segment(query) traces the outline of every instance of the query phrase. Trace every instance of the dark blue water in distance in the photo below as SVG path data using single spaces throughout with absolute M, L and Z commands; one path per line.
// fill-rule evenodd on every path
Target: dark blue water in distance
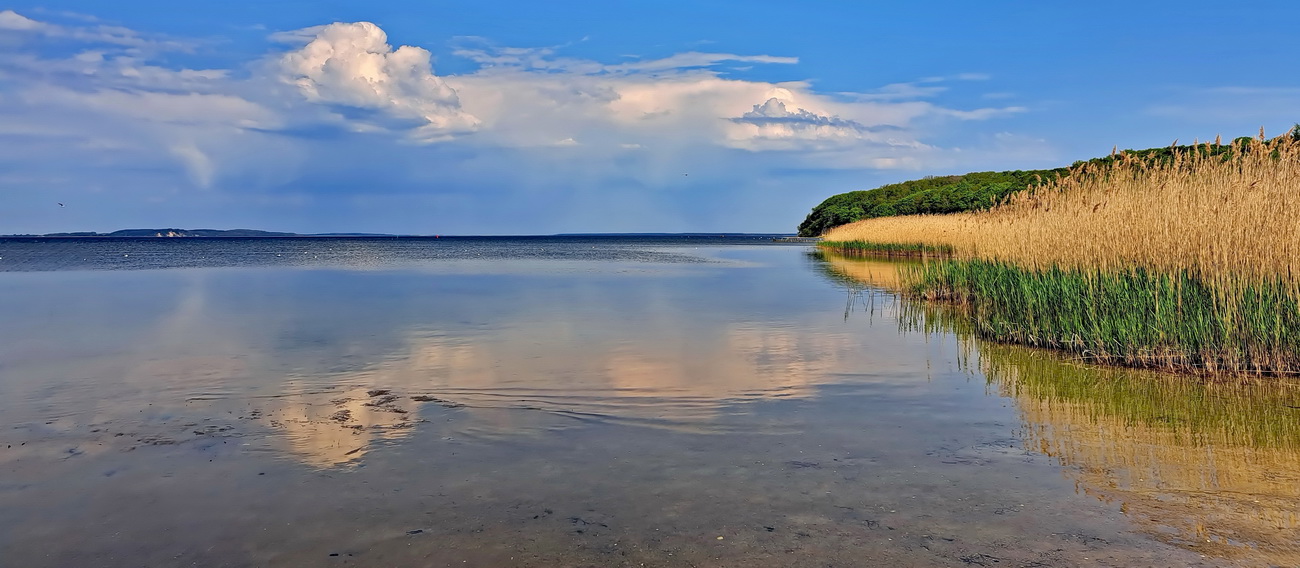
M 301 237 L 269 238 L 42 238 L 0 237 L 0 271 L 149 269 L 203 267 L 304 266 L 384 266 L 435 261 L 484 259 L 664 262 L 700 262 L 698 257 L 661 249 L 740 244 L 773 244 L 774 235 L 720 235 L 621 236 L 573 235 L 567 236 L 437 237 L 367 237 L 345 238 Z
M 0 566 L 1123 566 L 1224 565 L 1080 485 L 1081 470 L 1029 443 L 1038 428 L 1021 403 L 963 363 L 964 351 L 952 333 L 907 331 L 890 293 L 846 281 L 806 246 L 775 243 L 767 236 L 575 236 L 509 238 L 0 239 Z

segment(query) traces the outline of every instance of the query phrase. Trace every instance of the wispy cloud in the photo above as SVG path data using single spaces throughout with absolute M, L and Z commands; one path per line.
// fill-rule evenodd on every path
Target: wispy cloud
M 223 176 L 261 167 L 260 162 L 246 162 L 247 153 L 267 150 L 274 146 L 255 133 L 283 127 L 288 117 L 270 97 L 260 97 L 243 92 L 256 90 L 248 82 L 233 80 L 229 69 L 191 69 L 167 64 L 167 54 L 190 49 L 194 44 L 102 24 L 91 18 L 70 18 L 70 23 L 54 24 L 9 11 L 0 12 L 0 33 L 17 34 L 17 48 L 0 54 L 0 85 L 7 96 L 0 100 L 0 123 L 8 125 L 4 151 L 8 156 L 27 155 L 24 167 L 36 169 L 62 169 L 89 178 L 107 179 L 114 176 L 105 170 L 173 172 L 177 185 L 201 189 L 211 187 Z M 53 43 L 63 48 L 49 53 L 45 48 Z M 73 55 L 61 55 L 71 46 Z
M 1029 108 L 1020 106 L 1007 106 L 1009 107 L 987 108 L 983 108 L 968 110 L 960 110 L 946 109 L 942 112 L 947 115 L 964 120 L 983 120 L 1027 112 Z
M 1300 104 L 1300 88 L 1279 86 L 1225 85 L 1216 87 L 1174 90 L 1162 100 L 1147 107 L 1146 112 L 1154 116 L 1177 119 L 1198 126 L 1209 126 L 1220 132 L 1241 132 L 1243 125 L 1262 125 L 1272 127 L 1289 127 L 1290 124 L 1276 124 L 1276 116 L 1295 116 Z
M 686 52 L 655 60 L 639 61 L 607 66 L 603 68 L 606 72 L 621 73 L 639 73 L 712 67 L 722 63 L 744 63 L 777 64 L 793 65 L 799 62 L 798 57 L 788 57 L 764 55 L 749 56 L 723 53 L 693 52 Z
M 174 50 L 187 51 L 193 49 L 194 43 L 165 37 L 160 35 L 146 35 L 125 27 L 101 24 L 95 20 L 82 18 L 82 25 L 61 25 L 44 21 L 39 21 L 19 14 L 13 10 L 0 11 L 0 33 L 23 34 L 31 37 L 65 41 L 119 46 L 151 51 L 166 50 Z
M 1300 87 L 1273 87 L 1251 86 L 1224 86 L 1205 89 L 1204 92 L 1212 94 L 1218 94 L 1234 96 L 1245 96 L 1249 97 L 1258 96 L 1300 96 Z
M 734 67 L 738 64 L 769 64 L 790 65 L 799 63 L 798 57 L 763 55 L 746 55 L 726 53 L 689 51 L 655 59 L 642 59 L 636 56 L 624 55 L 632 61 L 613 64 L 604 64 L 595 61 L 557 56 L 558 51 L 566 46 L 530 48 L 506 47 L 496 45 L 486 38 L 476 37 L 456 37 L 457 46 L 453 53 L 483 66 L 485 71 L 505 69 L 509 70 L 558 71 L 576 74 L 604 75 L 653 74 L 659 72 L 678 72 L 691 69 L 716 69 L 724 67 Z

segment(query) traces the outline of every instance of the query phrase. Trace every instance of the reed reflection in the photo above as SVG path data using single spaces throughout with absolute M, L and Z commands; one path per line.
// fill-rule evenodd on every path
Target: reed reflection
M 899 320 L 906 330 L 957 334 L 965 350 L 968 369 L 983 376 L 995 393 L 1015 401 L 1024 423 L 1023 434 L 1025 446 L 1054 458 L 1075 481 L 1077 490 L 1107 502 L 1117 502 L 1130 519 L 1156 538 L 1237 562 L 1266 565 L 1295 565 L 1300 562 L 1300 383 L 1293 380 L 1206 379 L 1129 369 L 1091 366 L 1048 351 L 977 340 L 967 322 L 943 306 L 905 301 L 897 304 Z M 891 262 L 853 259 L 826 254 L 822 266 L 829 274 L 870 286 L 897 290 L 897 279 L 888 275 Z

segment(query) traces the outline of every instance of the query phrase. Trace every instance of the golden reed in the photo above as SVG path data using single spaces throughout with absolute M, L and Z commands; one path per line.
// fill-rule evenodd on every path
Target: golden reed
M 1284 278 L 1294 286 L 1300 278 L 1300 144 L 1290 139 L 1256 140 L 1228 157 L 1212 154 L 1210 144 L 1174 153 L 1172 159 L 1138 158 L 1122 153 L 1109 165 L 1086 165 L 1043 187 L 1013 195 L 1008 202 L 987 211 L 940 215 L 918 215 L 869 219 L 831 229 L 823 240 L 952 246 L 957 258 L 1003 261 L 1034 270 L 1050 267 L 1111 270 L 1141 267 L 1163 272 L 1191 272 L 1214 284 L 1231 286 L 1243 280 Z

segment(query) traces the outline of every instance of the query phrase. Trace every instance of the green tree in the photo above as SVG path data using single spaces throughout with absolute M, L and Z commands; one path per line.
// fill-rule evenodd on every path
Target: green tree
M 997 172 L 975 172 L 957 176 L 930 176 L 920 179 L 885 185 L 874 189 L 854 191 L 831 196 L 815 207 L 798 227 L 800 236 L 817 236 L 834 227 L 866 218 L 922 213 L 939 214 L 984 209 L 996 206 L 1013 194 L 1050 181 L 1069 172 L 1069 167 L 1041 170 L 1017 170 Z M 1226 145 L 1173 146 L 1140 150 L 1126 150 L 1121 153 L 1144 159 L 1171 160 L 1181 153 L 1194 152 L 1227 157 L 1235 152 L 1249 151 L 1255 139 L 1250 137 L 1241 137 Z M 1091 164 L 1106 165 L 1119 158 L 1117 154 L 1075 163 L 1073 168 Z M 1300 122 L 1288 133 L 1291 138 L 1300 142 Z

